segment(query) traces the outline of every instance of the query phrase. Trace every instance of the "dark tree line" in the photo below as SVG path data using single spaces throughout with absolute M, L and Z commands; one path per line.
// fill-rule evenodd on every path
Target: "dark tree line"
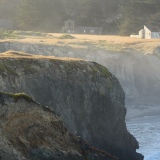
M 108 24 L 105 20 L 118 14 L 118 10 L 121 0 L 98 0 L 100 1 L 94 0 L 0 0 L 0 18 L 8 18 L 13 20 L 14 22 L 15 28 L 26 30 L 33 30 L 56 31 L 61 31 L 61 28 L 64 23 L 64 21 L 68 19 L 74 19 L 77 25 L 90 26 L 101 26 L 105 28 Z
M 130 0 L 124 4 L 122 4 L 121 9 L 122 18 L 120 22 L 119 23 L 119 33 L 122 35 L 128 35 L 132 33 L 136 33 L 144 26 L 142 25 L 153 24 L 158 26 L 160 19 L 158 19 L 158 16 L 160 12 L 160 1 L 156 0 Z
M 16 29 L 29 30 L 36 30 L 56 32 L 60 32 L 65 20 L 70 19 L 74 19 L 77 25 L 90 26 L 100 26 L 104 28 L 105 33 L 119 33 L 122 35 L 128 35 L 131 33 L 137 32 L 140 28 L 142 28 L 144 24 L 150 23 L 155 24 L 158 18 L 160 13 L 159 8 L 160 10 L 160 4 L 159 0 L 0 0 L 0 18 L 4 18 L 13 20 Z

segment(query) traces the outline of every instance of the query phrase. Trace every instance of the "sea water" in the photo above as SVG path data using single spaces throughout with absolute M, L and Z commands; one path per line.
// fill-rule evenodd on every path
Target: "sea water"
M 147 117 L 139 118 L 135 119 L 129 122 L 127 122 L 127 127 L 130 132 L 135 136 L 139 143 L 140 148 L 136 151 L 140 153 L 141 153 L 145 156 L 144 160 L 160 160 L 160 116 L 145 116 Z

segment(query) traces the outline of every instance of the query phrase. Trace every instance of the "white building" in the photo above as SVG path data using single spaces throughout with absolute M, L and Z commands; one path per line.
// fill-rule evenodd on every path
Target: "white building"
M 144 29 L 141 29 L 139 32 L 139 38 L 149 39 L 156 38 L 160 39 L 160 30 L 157 29 L 157 27 L 146 25 L 144 25 Z

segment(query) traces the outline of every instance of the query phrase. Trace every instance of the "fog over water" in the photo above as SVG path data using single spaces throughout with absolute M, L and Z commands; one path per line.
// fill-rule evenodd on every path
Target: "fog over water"
M 102 57 L 94 57 L 94 60 L 104 65 L 108 68 L 110 72 L 116 76 L 120 82 L 125 92 L 126 96 L 126 102 L 127 112 L 126 121 L 128 129 L 136 138 L 139 141 L 140 149 L 137 151 L 145 156 L 144 160 L 160 160 L 160 101 L 159 97 L 160 93 L 160 53 L 156 52 L 152 54 L 146 54 L 140 53 L 133 51 L 128 52 L 118 53 L 109 53 L 105 55 L 106 57 L 101 53 Z
M 119 79 L 126 94 L 126 102 L 127 112 L 126 121 L 128 130 L 135 136 L 139 143 L 140 148 L 137 152 L 141 153 L 145 156 L 144 160 L 160 160 L 160 105 L 159 105 L 160 85 L 160 63 L 159 54 L 155 53 L 151 55 L 146 55 L 142 54 L 138 55 L 137 53 L 131 53 L 131 55 L 123 56 L 123 62 L 122 60 L 118 63 L 122 63 L 119 68 L 119 74 L 117 70 L 113 70 Z

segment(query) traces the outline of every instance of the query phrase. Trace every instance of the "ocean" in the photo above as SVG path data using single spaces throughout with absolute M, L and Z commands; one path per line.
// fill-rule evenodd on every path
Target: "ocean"
M 128 122 L 127 123 L 127 127 L 130 132 L 135 136 L 139 143 L 140 148 L 136 151 L 140 153 L 141 153 L 145 156 L 144 160 L 160 160 L 160 116 L 145 116 L 141 118 L 136 118 Z

